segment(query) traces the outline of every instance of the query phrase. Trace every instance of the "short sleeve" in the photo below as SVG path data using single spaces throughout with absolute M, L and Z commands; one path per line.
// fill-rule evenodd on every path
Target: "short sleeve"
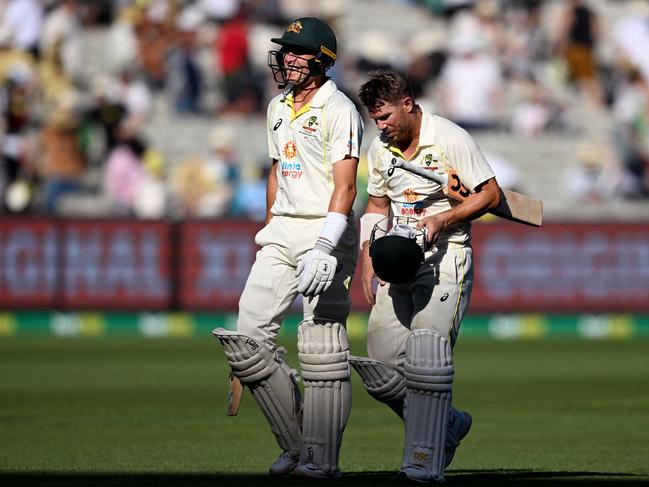
M 495 177 L 495 175 L 484 155 L 471 135 L 463 129 L 449 121 L 445 121 L 445 123 L 451 124 L 447 133 L 446 144 L 446 151 L 449 165 L 456 169 L 464 185 L 468 188 L 472 190 L 489 179 Z
M 380 164 L 378 153 L 379 148 L 376 144 L 372 144 L 369 149 L 367 154 L 368 172 L 368 183 L 367 190 L 368 194 L 378 197 L 386 196 L 388 191 L 387 182 L 379 170 Z
M 363 132 L 363 123 L 360 115 L 353 104 L 349 103 L 343 108 L 339 108 L 331 113 L 328 127 L 330 159 L 333 163 L 350 157 L 359 158 Z
M 277 140 L 275 136 L 276 132 L 274 129 L 274 124 L 276 123 L 274 120 L 274 114 L 276 109 L 277 103 L 275 99 L 269 103 L 267 111 L 267 132 L 268 154 L 271 159 L 280 160 L 280 153 L 277 144 Z

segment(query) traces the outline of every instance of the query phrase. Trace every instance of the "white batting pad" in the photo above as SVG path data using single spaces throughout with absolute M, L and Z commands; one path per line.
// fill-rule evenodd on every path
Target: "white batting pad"
M 404 415 L 404 402 L 406 391 L 406 386 L 404 377 L 396 370 L 376 360 L 368 358 L 355 356 L 350 356 L 349 361 L 361 378 L 364 386 L 370 395 L 379 401 L 385 403 L 403 419 Z
M 343 434 L 351 409 L 351 393 L 350 372 L 348 360 L 349 348 L 345 327 L 340 323 L 315 319 L 303 321 L 298 327 L 298 352 L 304 383 L 303 443 L 300 455 L 300 465 L 305 465 L 314 470 L 321 470 L 331 477 L 338 475 L 338 457 Z
M 247 385 L 269 424 L 278 444 L 290 457 L 298 458 L 301 442 L 301 395 L 292 371 L 279 353 L 271 351 L 267 346 L 239 333 L 218 328 L 212 332 L 222 343 L 228 361 L 234 373 L 243 384 Z
M 412 333 L 406 342 L 405 365 L 406 396 L 405 403 L 405 442 L 402 472 L 414 480 L 434 481 L 444 481 L 445 448 L 453 375 L 452 353 L 450 343 L 446 338 L 431 330 L 420 330 Z

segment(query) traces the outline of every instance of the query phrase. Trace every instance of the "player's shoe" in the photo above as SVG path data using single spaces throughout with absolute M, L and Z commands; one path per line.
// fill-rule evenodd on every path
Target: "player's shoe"
M 404 477 L 410 480 L 418 482 L 426 483 L 430 483 L 435 480 L 431 471 L 421 466 L 408 465 L 403 467 L 402 467 L 397 475 L 397 477 L 403 478 Z
M 461 441 L 468 433 L 472 424 L 472 417 L 467 411 L 458 411 L 449 420 L 449 424 L 447 430 L 447 435 L 445 449 L 445 468 L 449 466 L 453 459 L 455 452 Z
M 281 476 L 290 474 L 295 469 L 298 464 L 298 458 L 291 457 L 289 453 L 284 451 L 278 458 L 270 467 L 269 474 L 275 476 Z
M 329 472 L 324 470 L 317 465 L 313 463 L 302 463 L 297 466 L 293 471 L 293 475 L 301 477 L 311 478 L 316 479 L 336 479 L 341 477 L 341 472 L 337 469 L 333 472 Z

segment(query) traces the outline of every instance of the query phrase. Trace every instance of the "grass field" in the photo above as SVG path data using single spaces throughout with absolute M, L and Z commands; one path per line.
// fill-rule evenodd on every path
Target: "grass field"
M 40 337 L 0 339 L 0 484 L 5 485 L 203 485 L 302 485 L 297 479 L 274 480 L 265 474 L 278 452 L 272 434 L 247 391 L 238 418 L 225 417 L 226 365 L 219 343 L 210 337 L 199 339 L 86 338 L 82 339 Z M 548 340 L 528 341 L 460 340 L 455 352 L 456 367 L 455 404 L 472 412 L 474 425 L 445 477 L 447 485 L 536 485 L 577 484 L 615 485 L 649 483 L 649 340 L 619 341 Z M 343 443 L 341 466 L 346 475 L 335 485 L 411 485 L 394 477 L 401 459 L 402 425 L 396 416 L 365 393 L 355 372 L 353 408 Z M 291 363 L 297 365 L 292 340 L 285 340 Z M 352 353 L 364 354 L 364 344 L 353 342 Z

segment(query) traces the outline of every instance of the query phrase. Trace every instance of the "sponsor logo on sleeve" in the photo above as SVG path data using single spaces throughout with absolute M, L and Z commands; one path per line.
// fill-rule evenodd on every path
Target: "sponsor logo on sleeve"
M 350 131 L 349 137 L 350 137 L 347 145 L 348 149 L 348 153 L 351 154 L 356 153 L 357 147 L 357 146 L 354 140 L 354 136 L 353 132 Z

